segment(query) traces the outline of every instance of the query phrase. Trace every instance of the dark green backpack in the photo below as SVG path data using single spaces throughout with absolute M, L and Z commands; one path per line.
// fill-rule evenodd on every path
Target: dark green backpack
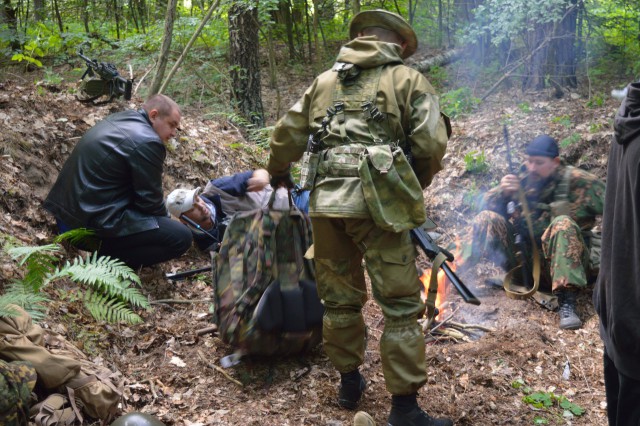
M 317 345 L 321 339 L 323 307 L 317 295 L 312 261 L 303 258 L 311 243 L 311 230 L 308 217 L 299 211 L 290 201 L 290 210 L 275 210 L 271 208 L 275 195 L 275 190 L 268 208 L 251 211 L 235 213 L 226 230 L 219 253 L 215 254 L 214 289 L 214 320 L 217 324 L 220 337 L 236 349 L 233 360 L 248 354 L 263 355 L 290 354 L 303 352 Z

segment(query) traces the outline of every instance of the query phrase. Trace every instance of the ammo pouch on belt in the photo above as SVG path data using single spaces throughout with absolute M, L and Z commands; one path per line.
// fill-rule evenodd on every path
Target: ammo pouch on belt
M 318 169 L 318 165 L 320 160 L 320 153 L 316 153 L 307 151 L 303 154 L 300 175 L 300 185 L 303 190 L 309 190 L 313 189 L 314 184 Z
M 367 146 L 359 161 L 358 171 L 361 182 L 364 198 L 371 216 L 378 227 L 387 231 L 398 232 L 415 228 L 419 226 L 426 221 L 426 215 L 422 190 L 418 180 L 401 149 L 387 145 L 377 145 L 373 146 Z

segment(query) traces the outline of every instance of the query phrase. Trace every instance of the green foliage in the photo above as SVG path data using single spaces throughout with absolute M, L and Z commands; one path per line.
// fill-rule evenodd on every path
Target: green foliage
M 513 41 L 525 41 L 527 34 L 537 26 L 553 22 L 559 22 L 563 15 L 564 7 L 564 2 L 553 0 L 528 1 L 524 0 L 487 0 L 474 9 L 475 19 L 467 29 L 465 39 L 472 42 L 489 34 L 492 45 L 499 46 L 503 43 Z
M 580 141 L 581 139 L 581 135 L 577 133 L 573 133 L 572 135 L 568 137 L 563 139 L 559 142 L 559 146 L 562 148 L 566 148 Z
M 466 171 L 473 174 L 480 174 L 485 172 L 489 170 L 489 166 L 487 162 L 484 150 L 480 152 L 474 150 L 469 152 L 464 156 L 465 168 Z
M 560 124 L 568 129 L 571 125 L 571 117 L 568 115 L 561 115 L 563 116 L 553 117 L 551 121 L 554 123 L 559 124 Z
M 480 99 L 474 97 L 470 88 L 466 87 L 462 87 L 445 93 L 440 97 L 441 107 L 442 111 L 450 117 L 453 118 L 472 112 L 480 102 Z
M 445 68 L 438 66 L 433 66 L 428 73 L 428 78 L 431 84 L 439 91 L 443 88 L 448 78 L 447 70 Z
M 521 390 L 524 395 L 522 399 L 526 404 L 530 405 L 533 409 L 545 411 L 551 414 L 565 418 L 575 416 L 580 416 L 585 413 L 585 409 L 571 402 L 564 395 L 557 395 L 550 391 L 533 391 L 522 378 L 520 378 L 511 383 L 512 388 Z M 548 424 L 548 419 L 537 415 L 534 419 L 534 424 Z
M 5 251 L 26 271 L 23 279 L 10 284 L 5 294 L 0 295 L 0 315 L 11 315 L 10 309 L 6 310 L 8 304 L 18 304 L 38 320 L 43 318 L 44 304 L 48 299 L 42 290 L 47 285 L 58 280 L 66 278 L 80 285 L 78 292 L 86 308 L 96 320 L 104 320 L 110 322 L 124 321 L 131 324 L 142 322 L 141 318 L 128 307 L 149 309 L 150 305 L 148 300 L 134 285 L 139 285 L 140 281 L 135 272 L 119 260 L 103 256 L 98 257 L 96 251 L 83 259 L 79 257 L 60 266 L 58 255 L 61 250 L 60 242 L 66 239 L 75 241 L 92 234 L 84 230 L 74 230 L 59 236 L 56 243 L 40 246 L 27 246 L 21 247 L 5 246 Z M 62 299 L 68 298 L 63 291 L 58 288 L 58 293 Z
M 601 94 L 599 94 L 592 97 L 592 98 L 587 101 L 586 106 L 590 108 L 602 107 L 605 103 L 605 96 Z
M 517 105 L 518 107 L 522 112 L 527 114 L 531 112 L 531 107 L 529 103 L 527 102 L 522 102 Z

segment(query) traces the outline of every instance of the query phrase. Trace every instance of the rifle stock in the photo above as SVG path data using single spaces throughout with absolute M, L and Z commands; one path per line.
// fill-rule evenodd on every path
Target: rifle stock
M 451 253 L 435 244 L 431 237 L 421 228 L 415 228 L 410 231 L 410 234 L 414 242 L 422 249 L 426 256 L 432 260 L 440 253 L 444 254 L 447 260 L 440 265 L 442 270 L 466 303 L 477 305 L 481 304 L 480 300 L 472 293 L 455 273 L 446 262 L 451 262 L 454 261 L 454 257 Z

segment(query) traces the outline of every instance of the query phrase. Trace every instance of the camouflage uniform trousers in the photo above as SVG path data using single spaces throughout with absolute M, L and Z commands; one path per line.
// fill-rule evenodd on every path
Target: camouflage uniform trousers
M 385 326 L 380 342 L 380 353 L 387 390 L 394 395 L 406 395 L 414 393 L 426 383 L 426 368 L 424 335 L 416 320 L 424 314 L 425 306 L 420 297 L 421 286 L 415 264 L 416 250 L 412 243 L 408 232 L 397 233 L 381 230 L 370 219 L 312 218 L 317 285 L 319 295 L 325 306 L 323 321 L 323 344 L 328 357 L 339 372 L 344 373 L 355 370 L 363 363 L 366 344 L 366 332 L 362 309 L 367 299 L 367 291 L 362 263 L 363 257 L 371 281 L 372 293 L 384 316 Z
M 20 361 L 6 362 L 0 359 L 0 425 L 13 426 L 19 426 L 28 424 L 30 403 L 32 402 L 31 393 L 35 385 L 37 377 L 37 373 L 30 363 Z
M 572 218 L 566 215 L 561 215 L 554 218 L 544 232 L 541 238 L 541 282 L 549 284 L 553 292 L 567 286 L 586 287 L 589 264 L 589 251 L 578 225 Z M 516 264 L 513 226 L 501 215 L 492 211 L 486 210 L 479 213 L 465 232 L 465 238 L 470 238 L 463 245 L 459 266 L 466 270 L 483 258 L 491 260 L 507 269 L 514 268 Z

